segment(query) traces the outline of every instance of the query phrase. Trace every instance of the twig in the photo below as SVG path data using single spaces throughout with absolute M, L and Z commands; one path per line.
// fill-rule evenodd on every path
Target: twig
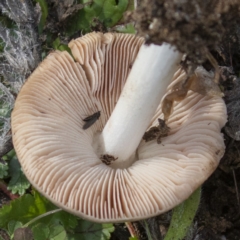
M 22 228 L 27 227 L 31 224 L 40 219 L 44 217 L 58 212 L 62 211 L 62 209 L 54 209 L 56 210 L 49 211 L 43 214 L 42 214 L 31 220 L 29 222 L 22 226 Z
M 215 83 L 219 83 L 220 74 L 219 70 L 218 63 L 211 53 L 208 51 L 207 54 L 207 58 L 213 67 L 215 71 L 214 81 Z
M 11 200 L 13 200 L 19 198 L 19 195 L 18 194 L 14 194 L 10 191 L 7 189 L 7 186 L 4 181 L 0 181 L 0 190 Z
M 136 239 L 138 239 L 138 236 L 136 232 L 134 227 L 131 222 L 125 222 L 125 224 L 127 227 L 131 236 L 132 237 Z

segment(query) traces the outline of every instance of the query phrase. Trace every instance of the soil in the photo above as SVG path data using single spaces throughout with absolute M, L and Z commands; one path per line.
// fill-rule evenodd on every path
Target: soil
M 202 64 L 205 59 L 208 58 L 208 49 L 216 49 L 221 41 L 224 34 L 227 35 L 232 32 L 236 23 L 239 27 L 239 9 L 240 3 L 236 0 L 230 0 L 226 1 L 222 0 L 204 0 L 179 1 L 173 0 L 143 0 L 139 2 L 139 8 L 129 17 L 136 21 L 136 27 L 138 34 L 145 37 L 148 43 L 162 44 L 164 41 L 174 46 L 180 51 L 187 54 L 188 59 L 195 64 Z
M 240 156 L 238 150 L 240 146 L 240 143 L 231 141 L 227 136 L 225 141 L 229 141 L 225 156 L 223 158 L 219 167 L 210 178 L 206 181 L 202 187 L 202 197 L 199 209 L 194 222 L 198 225 L 197 230 L 197 234 L 198 238 L 192 238 L 195 239 L 207 239 L 211 240 L 226 239 L 231 240 L 240 239 L 240 208 L 239 197 L 240 175 L 240 169 L 238 168 Z M 235 163 L 231 159 L 234 151 L 235 153 Z

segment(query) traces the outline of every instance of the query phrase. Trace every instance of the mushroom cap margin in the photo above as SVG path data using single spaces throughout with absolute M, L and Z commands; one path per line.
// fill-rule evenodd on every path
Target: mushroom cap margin
M 222 99 L 218 97 L 207 97 L 190 91 L 183 101 L 175 103 L 173 112 L 169 119 L 170 135 L 162 139 L 162 143 L 158 145 L 155 141 L 147 142 L 141 142 L 138 149 L 138 160 L 127 169 L 113 169 L 100 161 L 92 146 L 92 142 L 95 134 L 102 130 L 118 99 L 134 60 L 143 40 L 131 35 L 93 33 L 72 41 L 69 45 L 76 60 L 76 63 L 67 52 L 55 52 L 50 54 L 40 65 L 28 79 L 18 96 L 12 115 L 12 129 L 14 146 L 24 172 L 35 188 L 58 206 L 74 214 L 96 222 L 115 222 L 134 221 L 158 215 L 172 208 L 184 200 L 200 185 L 204 182 L 215 169 L 224 152 L 224 146 L 223 137 L 220 131 L 226 121 L 226 109 Z M 101 109 L 101 117 L 93 126 L 85 131 L 82 128 L 83 123 L 82 119 Z M 156 125 L 158 117 L 163 118 L 160 103 L 149 127 Z M 175 82 L 184 73 L 176 73 Z

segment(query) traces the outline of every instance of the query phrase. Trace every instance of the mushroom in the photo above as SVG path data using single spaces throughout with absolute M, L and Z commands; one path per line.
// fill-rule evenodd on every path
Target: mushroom
M 163 137 L 159 145 L 155 140 L 147 142 L 141 139 L 145 131 L 156 125 L 163 116 L 161 102 L 162 95 L 170 93 L 175 83 L 186 77 L 186 73 L 179 68 L 174 75 L 173 80 L 166 91 L 164 81 L 161 98 L 154 93 L 152 98 L 143 101 L 131 84 L 143 75 L 147 78 L 143 89 L 138 89 L 145 97 L 153 90 L 154 86 L 148 86 L 148 75 L 142 71 L 138 64 L 133 64 L 144 41 L 143 39 L 132 35 L 112 33 L 90 33 L 69 43 L 74 59 L 66 52 L 52 52 L 31 75 L 22 88 L 17 98 L 12 115 L 12 123 L 13 141 L 16 152 L 24 172 L 29 180 L 36 189 L 58 206 L 63 209 L 88 220 L 98 222 L 117 222 L 134 221 L 158 215 L 174 207 L 184 200 L 207 179 L 217 166 L 224 152 L 223 136 L 220 132 L 226 121 L 226 109 L 223 100 L 217 96 L 205 96 L 189 90 L 186 98 L 179 102 L 174 102 L 172 112 L 167 123 L 170 130 L 168 136 Z M 123 119 L 112 117 L 120 98 L 132 97 L 145 106 L 141 109 L 137 109 L 136 115 L 132 105 L 122 107 Z M 100 115 L 89 128 L 83 129 L 86 119 L 101 111 Z M 114 127 L 119 126 L 118 131 L 126 135 L 123 143 L 121 136 L 111 129 L 114 120 Z M 164 61 L 162 66 L 151 66 L 155 69 L 163 71 L 170 68 Z M 138 67 L 139 75 L 129 75 L 130 69 Z M 140 131 L 129 134 L 136 127 Z M 157 110 L 153 109 L 157 100 Z M 130 112 L 127 119 L 126 110 Z M 150 45 L 143 47 L 152 49 Z M 173 65 L 176 69 L 180 67 Z M 125 88 L 130 87 L 131 91 Z

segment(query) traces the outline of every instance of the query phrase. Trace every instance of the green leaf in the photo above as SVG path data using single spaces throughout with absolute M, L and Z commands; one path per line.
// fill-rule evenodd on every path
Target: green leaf
M 59 51 L 66 51 L 70 53 L 70 55 L 72 55 L 71 50 L 67 45 L 61 44 L 60 44 L 58 48 Z
M 121 19 L 123 17 L 123 13 L 125 12 L 129 5 L 129 1 L 127 0 L 119 0 L 118 2 L 115 0 L 93 0 L 92 4 L 86 6 L 74 15 L 68 23 L 67 32 L 70 36 L 71 35 L 79 31 L 88 32 L 89 32 L 94 19 L 96 19 L 106 27 L 112 27 L 116 25 Z M 88 0 L 82 0 L 82 3 L 87 3 L 90 1 Z
M 47 239 L 56 240 L 65 240 L 67 239 L 67 235 L 65 229 L 60 225 L 53 225 L 47 226 L 47 225 L 43 223 L 40 223 L 36 225 L 32 228 L 34 239 L 35 240 L 43 240 Z
M 39 25 L 38 27 L 39 33 L 40 35 L 42 32 L 44 27 L 48 14 L 48 6 L 46 0 L 36 0 L 34 1 L 38 2 L 41 8 L 42 13 Z
M 56 240 L 65 240 L 67 239 L 67 235 L 65 229 L 64 230 L 63 226 L 59 225 L 51 225 L 50 228 L 50 232 L 49 239 Z
M 21 169 L 21 167 L 16 156 L 14 156 L 9 162 L 9 173 L 11 177 L 11 179 L 8 185 L 8 189 L 14 194 L 18 193 L 21 195 L 23 195 L 30 186 L 30 184 Z
M 170 226 L 164 240 L 179 240 L 183 239 L 186 235 L 188 230 L 192 223 L 194 218 L 200 202 L 201 192 L 201 188 L 199 188 L 186 200 L 181 204 L 174 208 Z
M 78 225 L 75 229 L 74 233 L 72 233 L 68 234 L 68 240 L 89 240 L 87 239 L 96 240 L 105 240 L 110 239 L 111 235 L 111 231 L 112 233 L 114 231 L 114 227 L 113 224 L 100 224 L 91 222 L 84 220 L 80 220 Z
M 52 43 L 54 49 L 57 50 L 61 51 L 65 51 L 69 52 L 72 57 L 71 49 L 67 46 L 68 45 L 62 44 L 61 43 L 59 38 L 57 38 L 53 41 L 53 45 Z
M 56 223 L 54 224 L 61 223 L 63 225 L 65 229 L 73 229 L 77 226 L 78 222 L 77 220 L 78 218 L 76 216 L 64 211 L 60 211 L 50 216 L 51 218 L 49 222 L 52 223 Z
M 4 160 L 10 160 L 15 157 L 16 157 L 16 154 L 14 149 L 9 152 L 4 156 L 3 157 Z
M 99 1 L 95 0 L 98 5 L 102 5 L 102 9 L 99 15 L 99 19 L 106 23 L 106 26 L 110 27 L 113 26 L 122 18 L 123 14 L 127 8 L 128 6 L 128 1 L 124 0 L 119 0 L 117 5 L 116 1 L 117 2 L 116 0 L 104 0 L 106 1 L 98 0 Z
M 23 223 L 23 224 L 28 222 L 29 221 L 33 218 L 45 212 L 46 212 L 46 208 L 44 204 L 40 204 L 36 205 L 35 200 L 33 196 L 29 194 L 25 194 L 25 195 L 19 198 L 12 201 L 11 201 L 9 205 L 4 205 L 0 210 L 0 228 L 8 229 L 7 228 L 7 226 L 10 221 L 19 221 Z
M 32 229 L 34 237 L 35 240 L 43 240 L 48 238 L 46 237 L 48 237 L 50 233 L 50 229 L 49 228 L 46 224 L 43 223 L 39 223 L 35 225 L 32 228 Z
M 8 231 L 10 235 L 14 235 L 13 234 L 16 229 L 21 228 L 23 224 L 22 223 L 18 221 L 13 220 L 9 222 L 8 225 Z
M 8 165 L 4 162 L 0 162 L 0 179 L 2 179 L 8 175 Z
M 45 214 L 57 208 L 57 207 L 37 192 L 34 192 L 34 195 L 26 194 L 21 197 L 17 199 L 12 201 L 9 205 L 4 205 L 0 210 L 0 227 L 7 229 L 7 226 L 10 221 L 20 221 L 25 226 L 29 225 L 27 223 L 31 221 L 32 222 L 28 227 L 34 227 L 36 224 L 43 223 L 47 225 L 62 225 L 66 230 L 69 229 L 69 230 L 74 229 L 77 225 L 77 217 L 69 213 L 62 211 L 39 218 L 39 217 L 40 215 Z M 37 221 L 32 221 L 35 217 L 38 217 Z
M 53 42 L 53 47 L 54 49 L 58 49 L 58 47 L 59 47 L 61 43 L 60 42 L 60 38 L 56 38 Z
M 129 24 L 125 25 L 121 25 L 116 27 L 116 31 L 121 33 L 125 33 L 134 34 L 136 33 L 136 31 L 133 24 Z
M 53 214 L 49 214 L 49 215 L 44 217 L 37 220 L 37 223 L 52 224 L 61 224 L 66 229 L 72 229 L 76 227 L 78 223 L 77 219 L 79 219 L 77 217 L 67 212 L 63 211 L 60 211 Z M 34 196 L 35 200 L 35 204 L 38 206 L 42 206 L 45 210 L 39 215 L 46 213 L 45 214 L 53 210 L 58 209 L 56 206 L 47 199 L 35 191 Z

